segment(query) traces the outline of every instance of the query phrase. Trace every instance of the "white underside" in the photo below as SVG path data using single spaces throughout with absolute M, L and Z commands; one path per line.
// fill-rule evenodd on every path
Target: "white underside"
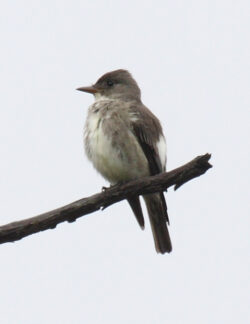
M 99 113 L 95 113 L 90 115 L 88 119 L 88 150 L 86 150 L 88 156 L 94 166 L 110 183 L 114 184 L 119 182 L 123 182 L 149 175 L 148 164 L 143 152 L 133 134 L 128 130 L 126 137 L 126 145 L 123 150 L 119 150 L 113 146 L 110 139 L 103 131 Z M 131 149 L 127 149 L 128 146 Z
M 128 129 L 123 128 L 124 145 L 119 149 L 113 145 L 109 136 L 103 132 L 101 115 L 99 111 L 91 112 L 91 107 L 89 113 L 85 129 L 85 145 L 87 156 L 92 162 L 95 168 L 112 184 L 120 182 L 127 181 L 149 175 L 149 169 L 147 160 L 134 134 Z M 159 155 L 162 166 L 162 170 L 165 170 L 166 156 L 166 147 L 165 138 L 161 136 L 157 145 Z M 102 104 L 98 98 L 92 106 L 94 109 L 98 109 Z M 107 112 L 104 119 L 112 118 L 112 116 Z M 137 118 L 137 116 L 130 116 L 130 118 Z

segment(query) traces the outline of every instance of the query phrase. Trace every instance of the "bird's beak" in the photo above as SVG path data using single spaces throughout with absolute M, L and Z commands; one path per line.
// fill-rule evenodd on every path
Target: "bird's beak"
M 89 87 L 80 87 L 75 90 L 77 90 L 93 94 L 97 93 L 99 91 L 96 87 L 92 86 L 87 86 Z

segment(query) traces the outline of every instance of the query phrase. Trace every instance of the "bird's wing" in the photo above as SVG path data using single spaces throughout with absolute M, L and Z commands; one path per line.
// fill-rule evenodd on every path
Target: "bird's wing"
M 139 106 L 135 107 L 131 107 L 131 112 L 134 116 L 131 124 L 134 134 L 142 149 L 147 159 L 149 166 L 151 176 L 165 171 L 165 165 L 162 165 L 161 159 L 158 151 L 157 144 L 159 141 L 161 136 L 163 136 L 162 129 L 159 120 L 144 106 Z M 167 212 L 167 207 L 165 199 L 163 192 L 161 192 L 160 196 L 162 203 L 164 215 L 169 224 L 169 220 Z
M 133 132 L 143 151 L 147 159 L 149 164 L 150 174 L 154 175 L 165 171 L 165 165 L 162 164 L 157 145 L 163 135 L 161 126 L 159 121 L 151 112 L 151 111 L 144 106 L 140 105 L 141 106 L 132 107 L 131 112 L 134 116 L 131 123 L 132 128 Z

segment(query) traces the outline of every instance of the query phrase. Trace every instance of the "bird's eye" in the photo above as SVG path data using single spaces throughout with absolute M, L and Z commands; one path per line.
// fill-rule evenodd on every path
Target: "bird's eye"
M 109 87 L 113 86 L 114 82 L 111 80 L 107 80 L 107 84 Z

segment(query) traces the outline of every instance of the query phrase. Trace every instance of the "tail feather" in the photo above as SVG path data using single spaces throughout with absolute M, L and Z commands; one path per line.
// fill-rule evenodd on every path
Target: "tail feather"
M 167 215 L 166 204 L 164 196 L 160 192 L 155 194 L 151 194 L 143 196 L 145 201 L 148 212 L 154 240 L 156 251 L 163 254 L 167 252 L 170 253 L 172 250 L 172 246 L 171 241 L 166 222 L 168 219 Z
M 144 219 L 140 202 L 139 197 L 140 196 L 134 196 L 136 197 L 131 197 L 127 199 L 130 205 L 131 209 L 132 209 L 137 220 L 139 225 L 140 225 L 141 229 L 144 229 Z

